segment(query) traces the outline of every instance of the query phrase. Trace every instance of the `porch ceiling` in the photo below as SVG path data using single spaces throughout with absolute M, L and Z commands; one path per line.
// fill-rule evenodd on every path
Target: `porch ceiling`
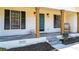
M 63 10 L 71 12 L 79 12 L 79 7 L 41 7 L 39 8 L 49 9 L 53 10 L 51 9 L 58 10 Z
M 71 11 L 75 12 L 79 12 L 79 7 L 48 7 L 48 8 L 61 10 Z

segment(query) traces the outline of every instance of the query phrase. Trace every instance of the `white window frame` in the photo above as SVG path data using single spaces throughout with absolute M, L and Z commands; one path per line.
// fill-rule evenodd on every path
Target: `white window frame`
M 11 16 L 11 11 L 13 10 L 10 10 L 10 26 L 10 30 L 16 30 L 11 28 L 13 27 L 11 25 L 12 25 L 11 22 L 12 21 Z M 20 28 L 17 29 L 21 29 L 21 18 L 22 14 L 21 16 L 21 11 L 19 11 L 20 13 L 20 21 L 19 19 L 20 23 Z M 18 10 L 14 10 L 12 11 L 16 11 Z

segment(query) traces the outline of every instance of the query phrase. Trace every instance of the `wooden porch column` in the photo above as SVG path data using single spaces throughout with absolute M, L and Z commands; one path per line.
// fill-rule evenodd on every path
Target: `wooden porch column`
M 61 34 L 65 33 L 64 32 L 64 10 L 61 10 Z
M 77 32 L 79 32 L 79 12 L 77 12 Z
M 36 9 L 36 37 L 39 38 L 40 36 L 40 30 L 39 19 L 39 7 L 34 8 Z

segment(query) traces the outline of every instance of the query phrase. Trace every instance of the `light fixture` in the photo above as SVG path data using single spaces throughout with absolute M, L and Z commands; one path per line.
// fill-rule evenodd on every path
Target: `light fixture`
M 36 12 L 33 13 L 36 14 Z
M 47 16 L 49 16 L 49 13 L 47 13 Z

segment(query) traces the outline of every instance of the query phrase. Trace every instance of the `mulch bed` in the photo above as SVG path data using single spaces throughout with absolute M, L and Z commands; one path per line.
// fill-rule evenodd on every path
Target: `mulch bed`
M 66 45 L 68 44 L 72 44 L 78 42 L 79 42 L 79 37 L 74 37 L 70 38 L 67 38 L 69 39 L 64 41 L 64 39 L 61 39 L 62 43 Z
M 43 43 L 39 43 L 27 46 L 14 48 L 9 49 L 6 51 L 59 51 L 57 49 L 53 48 L 50 44 L 46 42 L 41 42 Z

